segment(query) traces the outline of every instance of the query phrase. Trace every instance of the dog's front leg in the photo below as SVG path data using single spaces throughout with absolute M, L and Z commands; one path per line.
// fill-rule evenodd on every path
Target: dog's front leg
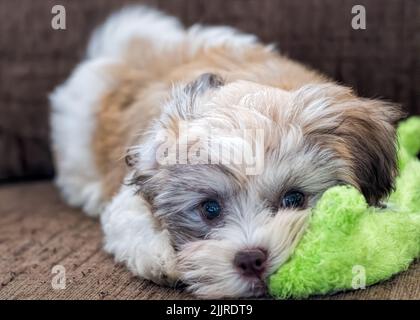
M 135 274 L 139 276 L 153 281 L 159 284 L 173 285 L 178 278 L 176 267 L 176 256 L 173 248 L 170 242 L 168 231 L 159 229 L 148 204 L 141 195 L 137 194 L 134 187 L 123 186 L 108 206 L 101 218 L 102 227 L 104 232 L 105 242 L 105 250 L 114 255 L 116 260 L 126 264 L 129 269 Z

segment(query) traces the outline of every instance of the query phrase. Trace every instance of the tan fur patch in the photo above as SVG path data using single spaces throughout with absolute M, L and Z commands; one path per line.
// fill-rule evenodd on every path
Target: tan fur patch
M 123 157 L 126 151 L 140 132 L 148 128 L 151 120 L 160 114 L 160 109 L 163 102 L 169 95 L 172 84 L 176 82 L 187 83 L 202 73 L 211 72 L 219 73 L 227 82 L 241 79 L 248 80 L 263 84 L 277 87 L 287 90 L 295 89 L 309 82 L 324 82 L 324 77 L 288 59 L 268 50 L 259 44 L 245 49 L 239 53 L 225 46 L 199 50 L 193 55 L 188 54 L 189 48 L 187 43 L 163 52 L 158 52 L 151 50 L 143 50 L 151 47 L 150 42 L 143 40 L 135 40 L 127 53 L 125 63 L 108 71 L 114 76 L 116 85 L 113 90 L 103 97 L 97 119 L 97 127 L 93 141 L 93 146 L 97 164 L 104 181 L 105 197 L 109 198 L 118 188 L 125 173 Z
M 169 98 L 172 85 L 179 82 L 187 84 L 201 74 L 211 72 L 219 74 L 227 83 L 239 80 L 245 80 L 291 92 L 307 84 L 324 84 L 329 82 L 327 78 L 258 44 L 245 47 L 240 51 L 224 46 L 200 49 L 192 54 L 188 43 L 183 43 L 176 47 L 154 51 L 151 43 L 144 40 L 135 40 L 126 54 L 124 63 L 109 70 L 115 79 L 116 86 L 103 98 L 97 118 L 97 127 L 94 138 L 94 150 L 98 167 L 103 179 L 103 184 L 107 198 L 114 194 L 121 182 L 126 171 L 123 159 L 128 148 L 140 142 L 142 133 L 150 127 L 151 121 L 159 116 L 164 102 Z M 369 128 L 362 123 L 357 121 L 353 123 L 343 122 L 340 129 L 344 136 L 327 139 L 330 148 L 334 148 L 339 156 L 345 161 L 352 162 L 357 158 L 354 148 L 346 139 L 350 134 L 369 135 Z M 276 122 L 288 120 L 301 124 L 305 135 L 312 131 L 321 136 L 322 126 L 317 117 L 300 120 L 281 119 L 282 113 L 276 106 L 266 107 L 266 116 Z M 363 119 L 363 115 L 372 114 L 371 121 L 379 121 L 378 126 L 385 122 L 380 116 L 380 111 L 373 111 L 363 107 L 363 110 L 336 110 L 336 113 L 344 111 L 346 117 L 353 119 Z M 350 89 L 332 85 L 324 95 L 334 97 L 338 102 L 355 99 Z M 389 133 L 392 140 L 393 131 L 374 133 L 378 135 L 372 142 L 377 143 Z M 297 107 L 296 111 L 289 110 L 290 116 L 300 117 L 303 110 Z M 348 172 L 346 179 L 351 183 L 358 180 L 353 172 Z M 172 126 L 172 132 L 177 132 L 177 118 L 167 123 Z M 394 150 L 389 146 L 385 146 L 387 153 Z M 322 118 L 324 111 L 317 113 Z M 333 121 L 327 117 L 324 121 Z M 332 115 L 326 111 L 327 116 Z M 249 121 L 255 121 L 251 117 Z

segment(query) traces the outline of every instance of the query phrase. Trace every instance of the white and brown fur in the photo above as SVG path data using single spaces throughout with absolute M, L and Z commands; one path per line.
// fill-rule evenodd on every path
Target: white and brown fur
M 264 294 L 266 277 L 286 261 L 305 228 L 313 204 L 326 189 L 336 184 L 349 184 L 358 188 L 373 206 L 391 191 L 396 173 L 396 153 L 394 125 L 401 115 L 397 107 L 389 103 L 357 97 L 351 90 L 279 54 L 273 47 L 261 44 L 255 36 L 241 33 L 229 27 L 205 27 L 197 25 L 186 29 L 174 18 L 144 7 L 129 7 L 111 16 L 92 36 L 85 59 L 77 66 L 68 80 L 54 90 L 50 97 L 52 107 L 51 120 L 53 147 L 57 172 L 56 182 L 67 202 L 93 216 L 100 215 L 105 239 L 105 250 L 115 255 L 117 261 L 124 262 L 133 273 L 156 282 L 170 284 L 181 280 L 196 294 L 207 297 L 234 297 Z M 206 164 L 161 165 L 156 160 L 156 132 L 163 131 L 177 139 L 179 124 L 187 121 L 197 130 L 212 128 L 233 129 L 264 129 L 264 169 L 260 175 L 247 175 L 237 166 Z M 243 278 L 231 264 L 238 250 L 255 247 L 264 249 L 268 254 L 266 270 L 262 279 Z M 215 223 L 208 223 L 201 218 L 197 206 L 206 198 L 217 198 L 223 205 L 223 216 Z M 279 198 L 293 187 L 303 191 L 307 198 L 305 207 L 297 210 L 279 208 Z M 221 140 L 239 138 L 234 136 L 222 136 Z

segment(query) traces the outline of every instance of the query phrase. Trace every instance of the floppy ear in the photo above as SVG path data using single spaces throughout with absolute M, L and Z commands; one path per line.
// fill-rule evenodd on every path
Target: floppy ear
M 165 108 L 163 116 L 168 115 L 173 118 L 175 117 L 181 120 L 190 120 L 196 117 L 201 109 L 200 101 L 205 98 L 206 94 L 211 92 L 212 89 L 216 89 L 224 85 L 224 81 L 219 75 L 212 73 L 204 73 L 197 77 L 196 79 L 189 83 L 184 87 L 181 86 L 175 87 L 172 93 L 172 98 Z
M 224 84 L 224 83 L 223 79 L 219 75 L 212 73 L 206 73 L 202 74 L 197 78 L 193 81 L 188 84 L 187 85 L 184 90 L 188 95 L 193 96 L 197 96 L 197 95 L 205 93 L 207 90 L 211 89 L 218 88 Z
M 349 88 L 336 85 L 335 84 L 306 86 L 298 91 L 295 98 L 300 105 L 297 111 L 304 120 L 303 129 L 306 135 L 317 144 L 327 148 L 333 149 L 346 164 L 344 182 L 355 186 L 361 191 L 370 205 L 378 205 L 380 200 L 388 195 L 394 186 L 394 181 L 397 174 L 396 132 L 395 127 L 397 122 L 403 115 L 398 105 L 382 101 L 356 97 Z
M 402 116 L 400 108 L 396 105 L 377 100 L 363 99 L 357 98 L 350 102 L 352 106 L 342 115 L 342 123 L 336 128 L 335 133 L 338 136 L 347 144 L 348 151 L 351 156 L 350 162 L 352 167 L 357 185 L 370 205 L 378 205 L 380 200 L 385 197 L 393 190 L 395 178 L 398 172 L 397 166 L 396 135 L 395 127 L 397 122 Z
M 213 73 L 203 73 L 194 80 L 186 85 L 178 85 L 174 87 L 171 97 L 165 106 L 159 119 L 149 131 L 142 143 L 129 149 L 126 154 L 126 164 L 137 172 L 137 176 L 143 180 L 147 180 L 159 168 L 159 164 L 157 160 L 157 155 L 162 153 L 166 146 L 173 147 L 179 138 L 181 122 L 192 120 L 199 117 L 200 113 L 206 108 L 205 102 L 211 91 L 218 88 L 225 83 L 220 76 Z

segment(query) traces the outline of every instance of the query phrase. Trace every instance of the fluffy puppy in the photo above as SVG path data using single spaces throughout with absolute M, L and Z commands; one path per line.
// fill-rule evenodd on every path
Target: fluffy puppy
M 261 45 L 255 36 L 243 34 L 229 27 L 205 27 L 196 25 L 186 29 L 174 18 L 144 7 L 129 7 L 111 16 L 92 36 L 85 59 L 77 66 L 70 77 L 50 95 L 52 140 L 57 171 L 56 182 L 68 204 L 82 207 L 88 215 L 100 215 L 105 239 L 105 249 L 137 275 L 162 284 L 173 284 L 180 280 L 195 294 L 206 297 L 233 297 L 256 296 L 265 294 L 267 277 L 286 261 L 305 229 L 311 208 L 326 189 L 337 184 L 349 184 L 359 188 L 371 205 L 376 205 L 392 190 L 396 169 L 395 123 L 400 117 L 400 110 L 392 104 L 358 97 L 348 88 L 336 84 L 325 77 L 281 55 L 271 46 Z

